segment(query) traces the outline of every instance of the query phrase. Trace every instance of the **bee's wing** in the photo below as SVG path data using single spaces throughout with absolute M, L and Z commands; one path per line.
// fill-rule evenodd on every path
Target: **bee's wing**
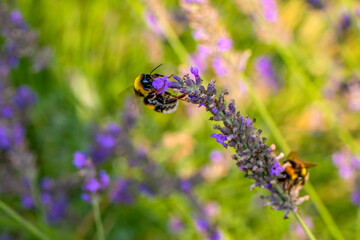
M 131 85 L 120 92 L 117 97 L 117 101 L 121 103 L 124 99 L 128 96 L 134 95 L 134 91 L 133 88 L 135 88 Z
M 313 167 L 318 165 L 315 163 L 310 162 L 306 161 L 302 161 L 302 162 L 305 166 L 307 168 Z
M 293 151 L 291 152 L 290 152 L 286 159 L 289 160 L 300 160 L 300 157 L 298 153 L 299 152 Z

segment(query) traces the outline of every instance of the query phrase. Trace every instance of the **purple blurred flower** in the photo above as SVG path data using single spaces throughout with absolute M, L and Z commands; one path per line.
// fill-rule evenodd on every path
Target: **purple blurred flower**
M 342 31 L 342 32 L 347 30 L 351 25 L 352 21 L 351 16 L 349 12 L 343 12 L 340 17 L 339 26 L 339 30 Z
M 263 15 L 264 18 L 269 22 L 276 22 L 278 18 L 277 4 L 275 0 L 261 0 Z
M 22 85 L 17 89 L 16 94 L 13 99 L 16 106 L 20 108 L 24 108 L 28 107 L 32 105 L 36 102 L 37 99 L 35 94 L 30 87 L 26 85 Z
M 60 197 L 51 202 L 52 203 L 48 206 L 47 219 L 50 223 L 53 223 L 58 221 L 62 219 L 64 216 L 66 212 L 68 206 L 68 202 L 66 198 L 62 196 L 60 196 Z
M 89 202 L 90 204 L 91 200 L 91 195 L 87 193 L 82 193 L 81 195 L 81 199 L 85 201 L 85 202 Z
M 219 231 L 216 231 L 210 235 L 209 240 L 221 240 L 222 239 L 221 235 Z
M 3 233 L 5 234 L 0 235 L 0 240 L 14 240 L 14 238 L 11 238 L 10 235 Z
M 278 86 L 279 80 L 273 68 L 273 66 L 270 58 L 266 56 L 261 56 L 256 59 L 256 70 L 259 74 L 260 76 L 260 78 L 264 79 L 266 84 L 271 87 L 276 89 Z
M 45 205 L 50 205 L 52 203 L 52 199 L 51 195 L 47 192 L 45 192 L 41 194 L 41 202 Z
M 12 135 L 14 144 L 17 145 L 23 144 L 24 140 L 25 131 L 23 127 L 19 124 L 17 124 L 13 126 L 13 130 Z
M 129 204 L 133 202 L 134 198 L 129 191 L 130 189 L 129 190 L 130 185 L 128 181 L 124 179 L 119 179 L 116 183 L 116 185 L 112 191 L 111 194 L 111 198 L 112 202 L 118 203 Z
M 198 231 L 203 233 L 207 232 L 207 229 L 208 231 L 210 225 L 209 224 L 207 220 L 203 218 L 197 217 L 195 223 L 196 223 L 196 227 Z
M 353 161 L 353 157 L 351 153 L 347 150 L 341 150 L 343 151 L 336 152 L 332 155 L 332 159 L 334 163 L 337 167 L 338 168 L 340 177 L 344 179 L 350 179 L 355 174 L 356 168 L 352 167 Z
M 182 179 L 181 181 L 180 179 L 180 189 L 184 192 L 190 192 L 192 188 L 192 185 L 190 181 L 186 179 Z
M 227 146 L 225 142 L 227 139 L 227 137 L 221 134 L 218 134 L 214 133 L 210 135 L 210 137 L 214 137 L 215 138 L 217 142 L 221 144 L 225 147 Z
M 233 44 L 232 41 L 232 39 L 230 39 L 223 37 L 224 38 L 220 38 L 217 43 L 218 50 L 221 52 L 227 51 L 231 49 Z
M 219 151 L 212 151 L 210 155 L 210 158 L 213 163 L 219 163 L 223 160 L 223 156 L 221 152 Z
M 149 196 L 153 196 L 154 194 L 154 193 L 146 184 L 142 183 L 140 185 L 139 183 L 138 190 L 139 192 Z
M 0 148 L 5 149 L 9 148 L 10 146 L 10 141 L 8 136 L 7 129 L 5 127 L 1 126 L 0 127 Z
M 223 61 L 221 57 L 218 56 L 213 58 L 212 65 L 215 71 L 217 76 L 221 76 L 226 75 L 228 71 L 226 69 L 223 65 Z
M 359 156 L 355 156 L 352 158 L 351 167 L 355 169 L 360 169 L 360 158 Z
M 178 232 L 183 230 L 183 226 L 182 221 L 178 218 L 173 216 L 171 217 L 170 218 L 169 223 L 169 227 L 172 232 Z
M 45 178 L 42 178 L 40 182 L 40 186 L 41 190 L 49 191 L 52 188 L 54 184 L 53 180 L 48 177 L 43 177 Z
M 114 123 L 109 123 L 107 126 L 107 131 L 111 134 L 117 135 L 117 134 L 121 133 L 121 128 L 118 124 Z
M 166 79 L 169 77 L 165 76 L 163 78 L 159 77 L 154 79 L 153 84 L 152 82 L 152 86 L 157 90 L 161 90 L 157 93 L 162 93 L 168 90 L 169 87 L 171 83 L 169 80 Z
M 79 169 L 85 166 L 86 164 L 86 155 L 84 153 L 80 152 L 75 152 L 74 155 L 73 164 Z
M 277 162 L 276 161 L 272 167 L 271 166 L 270 173 L 271 175 L 275 175 L 275 176 L 279 177 L 280 175 L 284 170 L 282 166 Z
M 322 1 L 324 0 L 307 0 L 308 4 L 312 6 L 314 8 L 319 10 L 324 8 L 325 6 L 324 2 Z
M 146 12 L 145 17 L 144 15 L 145 21 L 146 23 L 149 28 L 156 34 L 160 36 L 163 36 L 163 32 L 160 25 L 159 26 L 158 20 L 157 20 L 155 15 L 154 14 L 150 12 Z
M 95 193 L 101 189 L 101 185 L 97 179 L 96 178 L 92 178 L 88 180 L 83 187 L 84 189 L 85 190 L 91 193 Z
M 97 134 L 96 139 L 97 144 L 104 148 L 109 149 L 113 148 L 116 144 L 116 139 L 112 136 L 108 134 L 104 134 L 101 133 Z
M 359 206 L 360 204 L 360 192 L 358 191 L 356 191 L 352 193 L 351 198 L 354 205 Z
M 99 179 L 101 184 L 101 188 L 103 189 L 107 187 L 110 183 L 110 178 L 108 174 L 107 174 L 105 170 L 101 170 L 99 173 Z
M 17 24 L 22 23 L 23 20 L 22 15 L 20 12 L 21 11 L 15 10 L 14 10 L 10 13 L 10 17 L 11 21 L 12 21 Z
M 34 201 L 31 195 L 26 195 L 21 198 L 21 203 L 24 208 L 29 209 L 34 207 L 35 205 Z
M 2 117 L 7 118 L 11 118 L 13 115 L 13 110 L 10 106 L 6 106 L 1 109 L 1 113 Z

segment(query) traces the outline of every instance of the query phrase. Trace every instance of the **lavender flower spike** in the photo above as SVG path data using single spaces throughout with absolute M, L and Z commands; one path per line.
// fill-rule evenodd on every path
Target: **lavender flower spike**
M 274 209 L 280 210 L 284 210 L 284 217 L 286 218 L 290 211 L 297 211 L 297 205 L 308 199 L 308 196 L 303 197 L 299 197 L 299 191 L 302 186 L 293 188 L 285 192 L 277 181 L 278 177 L 283 174 L 283 169 L 278 160 L 284 156 L 282 153 L 278 156 L 274 153 L 275 145 L 269 146 L 265 143 L 266 139 L 260 136 L 262 131 L 254 128 L 255 119 L 250 120 L 248 116 L 243 116 L 235 109 L 235 100 L 230 100 L 229 104 L 225 104 L 225 96 L 228 92 L 224 91 L 218 96 L 216 95 L 215 80 L 211 80 L 206 89 L 201 83 L 201 76 L 199 81 L 192 80 L 189 75 L 185 75 L 182 80 L 177 81 L 179 84 L 172 87 L 175 92 L 184 93 L 189 93 L 182 100 L 193 104 L 205 106 L 207 111 L 212 114 L 210 120 L 222 122 L 222 126 L 218 125 L 214 125 L 214 129 L 218 130 L 222 133 L 217 134 L 215 133 L 211 135 L 221 144 L 225 147 L 233 147 L 236 151 L 232 158 L 237 162 L 237 167 L 244 172 L 245 176 L 254 180 L 253 187 L 260 187 L 269 190 L 270 195 L 263 198 L 267 201 L 266 205 L 272 205 Z M 190 72 L 194 72 L 193 68 Z

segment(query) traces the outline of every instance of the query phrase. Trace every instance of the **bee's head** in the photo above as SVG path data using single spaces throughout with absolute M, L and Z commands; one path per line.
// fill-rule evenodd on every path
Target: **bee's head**
M 146 96 L 150 93 L 152 89 L 152 85 L 151 76 L 148 74 L 141 74 L 135 79 L 134 84 L 134 91 L 136 96 L 138 96 L 142 97 Z

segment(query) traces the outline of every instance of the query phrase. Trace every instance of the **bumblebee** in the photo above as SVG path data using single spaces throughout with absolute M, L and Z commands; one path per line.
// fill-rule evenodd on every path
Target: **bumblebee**
M 309 173 L 307 168 L 313 167 L 317 165 L 316 164 L 309 162 L 304 161 L 302 160 L 297 152 L 293 151 L 287 157 L 285 161 L 281 163 L 281 167 L 282 166 L 284 170 L 282 173 L 282 177 L 278 178 L 278 182 L 280 183 L 282 187 L 285 192 L 289 192 L 294 188 L 302 187 L 305 184 L 309 177 Z
M 134 82 L 133 86 L 135 95 L 143 98 L 143 101 L 146 106 L 151 109 L 161 113 L 169 113 L 173 112 L 177 109 L 179 98 L 175 96 L 168 92 L 159 93 L 152 85 L 154 79 L 159 77 L 163 77 L 165 75 L 156 74 L 152 74 L 157 68 L 161 66 L 160 64 L 148 74 L 142 74 L 137 77 Z

